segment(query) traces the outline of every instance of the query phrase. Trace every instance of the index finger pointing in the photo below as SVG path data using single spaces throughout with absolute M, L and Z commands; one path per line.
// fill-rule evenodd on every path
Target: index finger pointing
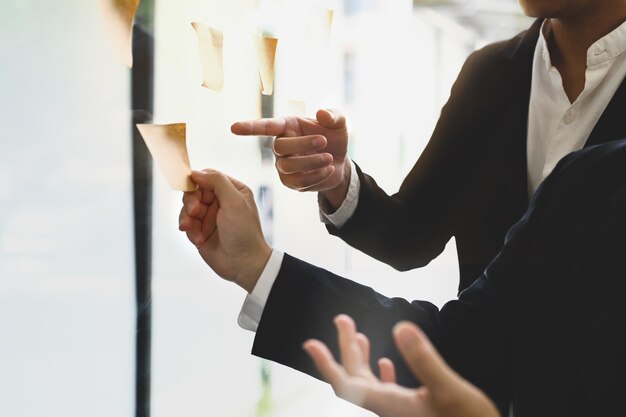
M 235 122 L 231 127 L 231 132 L 237 135 L 247 135 L 270 136 L 282 136 L 285 130 L 286 122 L 284 118 L 265 118 L 263 119 Z

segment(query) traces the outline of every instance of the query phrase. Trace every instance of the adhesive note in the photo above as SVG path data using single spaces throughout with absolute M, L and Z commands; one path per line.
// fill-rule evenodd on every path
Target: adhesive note
M 224 82 L 223 59 L 223 32 L 198 22 L 191 22 L 198 38 L 198 44 L 201 62 L 203 69 L 203 81 L 202 86 L 217 91 L 222 91 Z
M 276 38 L 265 36 L 260 36 L 257 41 L 257 47 L 259 66 L 259 72 L 261 80 L 262 94 L 265 95 L 270 95 L 273 93 L 274 77 L 274 68 L 275 56 L 278 39 Z
M 335 16 L 335 11 L 331 9 L 326 9 L 326 28 L 329 39 L 330 37 L 330 31 L 332 30 L 333 26 L 333 19 Z
M 186 123 L 178 123 L 165 125 L 139 124 L 136 125 L 144 140 L 153 158 L 156 162 L 171 188 L 175 190 L 186 191 L 194 191 L 196 188 L 190 178 L 191 170 L 186 145 Z
M 132 28 L 136 13 L 141 0 L 100 0 L 102 13 L 111 41 L 115 53 L 122 62 L 129 67 L 132 67 L 133 62 L 132 51 Z
M 332 28 L 332 26 L 334 15 L 334 10 L 330 9 L 327 9 L 326 12 L 326 18 L 327 30 L 329 34 Z

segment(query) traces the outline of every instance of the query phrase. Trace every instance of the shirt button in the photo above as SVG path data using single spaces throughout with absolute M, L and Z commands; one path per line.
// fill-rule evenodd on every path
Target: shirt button
M 575 114 L 572 112 L 569 111 L 564 115 L 563 120 L 565 124 L 569 124 L 573 122 L 575 119 Z

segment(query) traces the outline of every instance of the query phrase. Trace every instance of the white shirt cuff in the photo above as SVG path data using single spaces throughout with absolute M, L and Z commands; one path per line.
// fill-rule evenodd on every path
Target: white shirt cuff
M 284 253 L 274 249 L 252 292 L 246 297 L 238 317 L 238 325 L 244 329 L 255 332 L 261 319 L 262 314 L 272 287 L 277 277 L 281 267 Z
M 324 212 L 321 202 L 322 197 L 318 193 L 318 202 L 320 205 L 320 221 L 327 224 L 331 224 L 337 228 L 341 228 L 353 215 L 356 210 L 358 203 L 360 188 L 360 182 L 359 177 L 356 173 L 356 167 L 353 161 L 350 160 L 351 167 L 349 188 L 346 197 L 339 208 L 333 213 L 328 213 Z

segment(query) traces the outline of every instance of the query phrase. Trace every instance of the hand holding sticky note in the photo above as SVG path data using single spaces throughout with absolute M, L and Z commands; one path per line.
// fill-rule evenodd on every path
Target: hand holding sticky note
M 175 124 L 160 125 L 144 124 L 136 124 L 153 158 L 156 162 L 171 188 L 175 190 L 186 191 L 193 191 L 197 188 L 190 178 L 191 171 L 189 159 L 186 146 L 186 123 L 179 123 Z

